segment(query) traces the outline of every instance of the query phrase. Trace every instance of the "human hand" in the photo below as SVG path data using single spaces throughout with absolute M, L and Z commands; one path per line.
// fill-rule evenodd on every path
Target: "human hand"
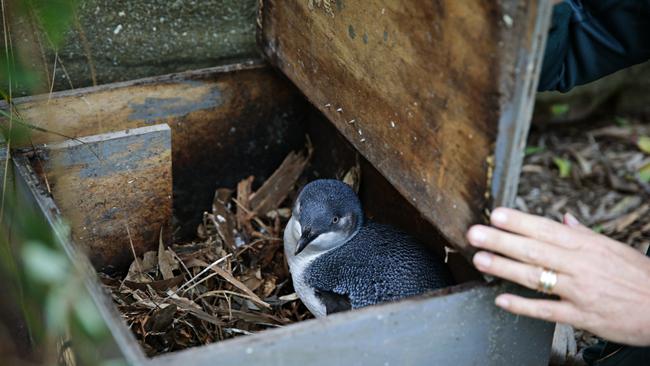
M 565 216 L 565 224 L 505 208 L 498 208 L 492 212 L 490 220 L 493 227 L 474 225 L 466 234 L 472 246 L 482 249 L 473 258 L 474 265 L 482 272 L 512 281 L 532 289 L 538 289 L 543 268 L 557 272 L 557 281 L 552 293 L 559 296 L 560 300 L 546 299 L 531 299 L 510 294 L 501 294 L 495 299 L 496 305 L 510 312 L 554 322 L 565 323 L 587 330 L 608 340 L 631 345 L 646 346 L 650 343 L 650 259 L 628 246 L 596 233 L 581 225 L 570 215 Z

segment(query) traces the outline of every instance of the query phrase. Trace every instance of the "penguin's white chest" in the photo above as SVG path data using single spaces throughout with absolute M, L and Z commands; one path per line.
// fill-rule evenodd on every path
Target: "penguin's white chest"
M 305 278 L 305 272 L 310 263 L 322 253 L 311 251 L 309 247 L 304 250 L 297 256 L 293 255 L 298 241 L 301 235 L 301 227 L 297 220 L 291 217 L 284 231 L 284 252 L 287 259 L 293 282 L 294 288 L 297 294 L 312 314 L 317 317 L 323 317 L 327 315 L 325 306 L 318 298 L 315 294 L 314 289 L 307 285 Z

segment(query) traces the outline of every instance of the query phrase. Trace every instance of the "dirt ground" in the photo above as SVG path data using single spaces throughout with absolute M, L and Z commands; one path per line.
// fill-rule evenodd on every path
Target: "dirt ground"
M 583 122 L 560 125 L 533 126 L 529 138 L 516 204 L 517 209 L 559 220 L 566 211 L 576 216 L 584 225 L 633 247 L 645 253 L 650 245 L 650 148 L 650 121 L 631 118 L 611 117 L 595 117 Z M 586 332 L 575 330 L 578 353 L 589 345 L 597 342 L 597 338 Z

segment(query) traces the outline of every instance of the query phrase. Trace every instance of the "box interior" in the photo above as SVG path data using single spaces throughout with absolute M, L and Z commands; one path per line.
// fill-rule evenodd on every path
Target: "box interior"
M 360 196 L 367 216 L 376 221 L 393 225 L 412 235 L 442 258 L 445 258 L 445 247 L 452 247 L 432 224 L 427 221 L 376 169 L 362 157 L 337 129 L 290 84 L 280 75 L 264 67 L 257 67 L 251 70 L 212 74 L 201 81 L 208 83 L 216 82 L 216 88 L 222 92 L 218 97 L 223 99 L 219 106 L 228 105 L 229 112 L 210 106 L 180 115 L 162 115 L 158 118 L 145 117 L 143 121 L 129 119 L 108 127 L 104 124 L 99 129 L 90 122 L 84 131 L 77 131 L 76 136 L 86 136 L 101 132 L 161 123 L 166 123 L 172 128 L 173 222 L 176 229 L 173 242 L 180 243 L 193 239 L 201 218 L 198 213 L 209 210 L 215 189 L 219 187 L 236 188 L 237 182 L 251 175 L 255 176 L 254 189 L 273 172 L 289 152 L 304 149 L 308 140 L 313 147 L 313 156 L 298 184 L 302 185 L 316 178 L 341 178 L 345 172 L 358 162 L 361 167 Z M 448 265 L 457 283 L 484 280 L 460 253 L 450 253 L 448 257 Z M 125 271 L 129 265 L 117 264 L 109 270 Z M 232 84 L 239 89 L 238 93 L 229 93 Z M 97 271 L 107 270 L 95 265 Z M 74 123 L 84 124 L 82 118 Z M 36 163 L 33 168 L 38 171 Z

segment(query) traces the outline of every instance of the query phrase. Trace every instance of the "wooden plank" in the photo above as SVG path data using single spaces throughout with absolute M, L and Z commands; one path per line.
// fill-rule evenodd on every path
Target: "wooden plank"
M 163 232 L 164 242 L 169 243 L 171 229 L 172 195 L 171 131 L 167 125 L 156 125 L 134 129 L 91 136 L 49 145 L 44 150 L 45 158 L 40 158 L 46 178 L 54 198 L 63 215 L 70 223 L 74 240 L 88 256 L 98 270 L 124 269 L 133 261 L 131 242 L 137 255 L 158 248 L 159 233 Z
M 191 239 L 201 218 L 201 210 L 209 210 L 215 186 L 233 186 L 252 171 L 256 173 L 257 182 L 263 181 L 281 162 L 288 152 L 301 147 L 304 136 L 300 131 L 307 103 L 297 90 L 287 81 L 259 60 L 251 60 L 242 63 L 118 83 L 16 99 L 15 103 L 22 117 L 38 127 L 73 137 L 80 137 L 165 123 L 172 129 L 172 154 L 174 190 L 174 216 L 180 225 L 179 238 Z M 53 143 L 66 139 L 54 134 L 33 130 L 31 140 L 32 144 Z M 7 107 L 0 102 L 0 108 Z
M 259 42 L 270 61 L 287 75 L 369 161 L 431 222 L 469 257 L 471 250 L 463 235 L 470 224 L 482 221 L 483 210 L 490 207 L 489 164 L 505 102 L 514 97 L 510 90 L 518 80 L 517 73 L 530 73 L 534 70 L 517 70 L 511 62 L 520 52 L 520 46 L 530 41 L 531 22 L 537 25 L 538 1 L 517 2 L 513 0 L 497 2 L 444 0 L 435 2 L 380 0 L 367 2 L 333 1 L 263 0 L 261 4 Z M 523 54 L 537 55 L 530 46 Z
M 61 212 L 50 195 L 43 191 L 38 174 L 32 168 L 27 158 L 19 153 L 12 160 L 13 179 L 11 183 L 12 193 L 24 215 L 31 215 L 43 221 L 52 232 L 56 242 L 60 244 L 70 261 L 80 272 L 87 293 L 79 294 L 79 298 L 86 296 L 90 296 L 101 316 L 104 324 L 110 332 L 110 336 L 96 341 L 97 360 L 113 360 L 118 363 L 123 359 L 127 365 L 142 365 L 146 359 L 133 334 L 127 326 L 118 310 L 114 305 L 111 297 L 107 294 L 87 256 L 78 250 L 78 246 L 73 242 L 67 232 L 63 229 Z M 24 242 L 20 237 L 13 235 L 11 239 L 14 246 L 14 253 L 18 253 Z M 38 332 L 43 329 L 34 329 Z
M 491 189 L 492 207 L 503 206 L 514 206 L 529 127 L 531 122 L 539 76 L 542 64 L 548 30 L 550 26 L 552 7 L 552 2 L 540 0 L 537 7 L 524 14 L 521 22 L 525 28 L 517 27 L 522 34 L 529 35 L 521 38 L 512 32 L 505 32 L 503 42 L 514 47 L 515 52 L 505 53 L 502 64 L 507 65 L 514 65 L 513 71 L 502 73 L 500 82 L 502 99 L 501 112 L 498 125 L 498 134 L 494 149 L 494 168 L 491 175 Z M 512 14 L 516 13 L 516 3 L 506 3 L 505 11 Z
M 264 365 L 443 365 L 548 365 L 554 324 L 510 314 L 493 306 L 494 297 L 505 289 L 500 286 L 466 286 L 458 288 L 456 293 L 441 297 L 424 297 L 332 315 L 326 318 L 306 321 L 291 326 L 246 337 L 229 340 L 195 349 L 186 350 L 153 358 L 150 364 L 158 366 L 185 365 L 203 366 L 214 365 L 217 359 L 219 364 Z
M 18 112 L 23 119 L 41 130 L 31 130 L 30 143 L 22 145 L 23 147 L 66 140 L 64 136 L 73 137 L 80 137 L 145 126 L 167 122 L 173 129 L 175 123 L 215 116 L 217 111 L 228 114 L 229 106 L 237 102 L 228 98 L 238 91 L 231 91 L 232 79 L 239 79 L 238 84 L 253 89 L 259 74 L 264 74 L 264 65 L 258 60 L 251 60 L 243 63 L 121 82 L 92 87 L 82 88 L 15 99 L 14 103 Z M 0 101 L 0 109 L 9 110 L 6 102 Z M 43 132 L 42 129 L 56 132 L 57 134 Z M 253 95 L 260 92 L 256 90 L 250 90 Z

